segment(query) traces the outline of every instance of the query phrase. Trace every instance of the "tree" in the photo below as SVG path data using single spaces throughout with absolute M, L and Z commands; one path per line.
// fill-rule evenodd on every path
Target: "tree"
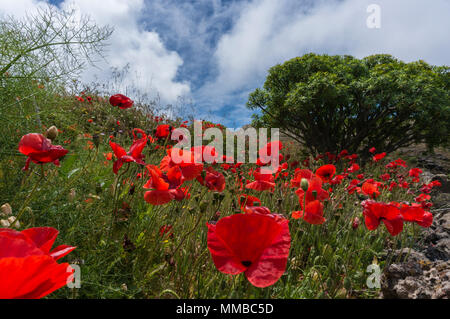
M 362 59 L 357 59 L 351 56 L 337 56 L 311 54 L 295 58 L 271 68 L 262 89 L 257 89 L 250 94 L 247 107 L 251 109 L 259 109 L 261 114 L 254 114 L 253 126 L 279 127 L 284 133 L 307 147 L 312 153 L 337 152 L 346 149 L 351 152 L 360 152 L 366 155 L 369 148 L 373 146 L 379 150 L 389 152 L 414 143 L 425 142 L 430 148 L 449 143 L 450 104 L 449 91 L 449 66 L 432 66 L 422 61 L 405 63 L 387 54 L 372 55 Z
M 61 11 L 51 6 L 45 9 L 39 9 L 35 15 L 27 16 L 23 19 L 19 19 L 9 16 L 0 21 L 0 78 L 23 78 L 40 80 L 44 79 L 61 80 L 77 76 L 87 62 L 94 64 L 93 57 L 101 56 L 107 40 L 113 32 L 110 26 L 99 27 L 87 16 L 78 17 L 75 11 L 67 12 Z

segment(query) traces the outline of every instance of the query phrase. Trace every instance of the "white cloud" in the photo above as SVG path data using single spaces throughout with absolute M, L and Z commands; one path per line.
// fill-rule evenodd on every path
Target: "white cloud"
M 129 63 L 129 71 L 125 76 L 121 86 L 116 89 L 125 90 L 125 86 L 135 86 L 142 92 L 152 95 L 159 94 L 162 103 L 172 103 L 176 101 L 177 97 L 190 94 L 190 87 L 188 82 L 181 82 L 176 79 L 177 72 L 183 61 L 177 52 L 167 50 L 157 33 L 145 30 L 140 26 L 140 21 L 145 4 L 143 0 L 66 0 L 59 6 L 66 10 L 74 8 L 83 14 L 87 14 L 99 25 L 112 25 L 115 31 L 109 41 L 110 45 L 106 54 L 106 61 L 100 61 L 98 65 L 99 69 L 90 68 L 83 74 L 83 80 L 89 82 L 95 79 L 101 80 L 107 80 L 111 78 L 110 67 L 123 68 Z M 26 12 L 32 13 L 39 6 L 45 6 L 45 1 L 27 0 L 2 0 L 0 12 L 21 16 Z
M 380 0 L 376 1 L 381 6 L 381 29 L 367 29 L 366 20 L 369 15 L 366 11 L 368 4 L 375 3 L 371 0 L 322 1 L 304 2 L 285 0 L 275 1 L 269 0 L 261 0 L 243 6 L 240 16 L 229 33 L 222 36 L 215 51 L 215 57 L 219 70 L 218 78 L 202 87 L 199 94 L 204 100 L 213 99 L 222 102 L 235 99 L 236 93 L 249 92 L 262 84 L 269 68 L 274 65 L 309 52 L 333 54 L 350 54 L 359 58 L 378 53 L 388 53 L 406 61 L 410 61 L 422 59 L 432 64 L 450 64 L 450 44 L 446 34 L 450 28 L 450 20 L 448 16 L 450 9 L 450 2 L 446 0 L 423 1 L 419 0 Z

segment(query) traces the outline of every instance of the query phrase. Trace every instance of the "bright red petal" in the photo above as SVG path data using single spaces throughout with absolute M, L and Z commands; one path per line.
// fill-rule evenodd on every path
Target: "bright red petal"
M 59 233 L 59 231 L 54 228 L 50 227 L 37 227 L 35 228 L 30 228 L 22 231 L 22 233 L 29 238 L 35 243 L 36 247 L 40 248 L 43 252 L 48 254 L 56 239 Z
M 73 275 L 73 270 L 67 263 L 61 264 L 56 263 L 53 257 L 46 255 L 40 256 L 30 256 L 22 258 L 14 258 L 12 257 L 0 259 L 0 299 L 10 299 L 15 298 L 22 299 L 41 298 L 66 285 Z
M 289 254 L 291 239 L 288 224 L 288 220 L 285 219 L 280 222 L 281 228 L 277 236 L 272 241 L 270 246 L 265 249 L 257 262 L 253 264 L 245 273 L 247 278 L 254 286 L 262 288 L 272 285 L 278 281 L 285 271 Z
M 125 150 L 119 145 L 118 144 L 111 141 L 109 143 L 116 157 L 119 159 L 123 156 L 126 156 L 127 154 Z
M 169 191 L 151 190 L 153 191 L 149 191 L 145 192 L 144 197 L 145 201 L 153 205 L 162 205 L 168 203 L 173 199 L 173 195 Z

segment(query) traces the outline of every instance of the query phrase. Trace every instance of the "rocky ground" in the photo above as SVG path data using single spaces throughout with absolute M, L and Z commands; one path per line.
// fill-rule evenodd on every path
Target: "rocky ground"
M 434 216 L 432 226 L 424 230 L 421 236 L 421 240 L 413 247 L 392 252 L 395 259 L 403 262 L 394 263 L 386 267 L 381 277 L 381 298 L 450 299 L 450 177 L 450 156 L 445 151 L 430 155 L 417 154 L 417 167 L 421 167 L 424 171 L 422 177 L 425 183 L 434 180 L 439 180 L 443 186 L 434 191 L 433 198 L 434 205 L 431 210 Z M 405 154 L 413 154 L 406 149 Z

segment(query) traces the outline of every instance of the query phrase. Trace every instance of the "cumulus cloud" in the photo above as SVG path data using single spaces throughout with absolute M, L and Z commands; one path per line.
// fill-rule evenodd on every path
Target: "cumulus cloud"
M 111 67 L 121 70 L 128 66 L 128 72 L 125 73 L 120 85 L 115 88 L 119 90 L 124 90 L 128 87 L 133 86 L 143 92 L 154 96 L 158 95 L 163 103 L 173 103 L 181 96 L 190 94 L 190 84 L 186 81 L 180 81 L 176 79 L 178 70 L 184 62 L 177 52 L 168 50 L 165 46 L 158 33 L 144 29 L 141 24 L 142 13 L 146 3 L 142 0 L 65 0 L 58 6 L 62 10 L 69 10 L 74 9 L 83 14 L 88 14 L 98 25 L 110 25 L 114 27 L 114 32 L 109 42 L 110 44 L 106 53 L 106 61 L 100 61 L 96 68 L 89 68 L 82 77 L 85 82 L 98 81 L 108 81 L 111 77 Z M 21 17 L 26 12 L 32 13 L 39 7 L 44 7 L 47 3 L 42 0 L 2 0 L 1 12 Z
M 242 96 L 242 92 L 248 93 L 262 84 L 269 68 L 288 59 L 310 52 L 332 54 L 350 54 L 359 58 L 378 53 L 388 53 L 406 61 L 422 59 L 432 64 L 449 64 L 450 42 L 446 41 L 446 33 L 450 28 L 450 21 L 447 16 L 450 11 L 450 2 L 443 0 L 428 1 L 416 0 L 380 0 L 375 2 L 381 7 L 381 29 L 371 29 L 367 27 L 366 22 L 369 15 L 366 10 L 372 0 L 319 1 L 263 0 L 249 3 L 242 7 L 240 16 L 230 31 L 219 39 L 214 55 L 219 71 L 217 78 L 206 84 L 199 94 L 205 101 L 214 99 L 220 103 L 212 103 L 211 106 L 238 100 L 236 96 Z M 241 109 L 246 100 L 241 100 Z

